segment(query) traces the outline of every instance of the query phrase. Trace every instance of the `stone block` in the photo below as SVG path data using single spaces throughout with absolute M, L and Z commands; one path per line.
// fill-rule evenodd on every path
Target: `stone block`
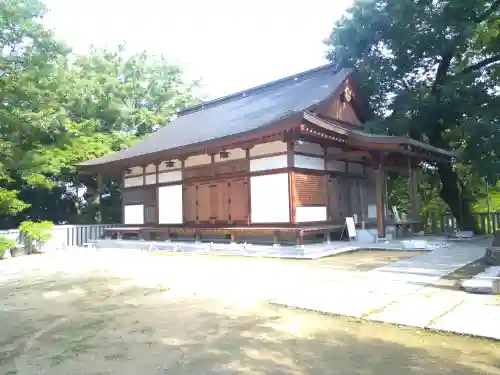
M 494 236 L 494 237 L 491 248 L 492 247 L 495 248 L 500 248 L 500 231 L 497 231 Z
M 486 263 L 492 265 L 499 265 L 500 267 L 500 247 L 490 247 L 486 249 L 486 250 L 484 258 Z M 495 243 L 495 239 L 493 242 Z
M 492 286 L 493 294 L 500 294 L 500 278 L 497 278 L 492 280 Z

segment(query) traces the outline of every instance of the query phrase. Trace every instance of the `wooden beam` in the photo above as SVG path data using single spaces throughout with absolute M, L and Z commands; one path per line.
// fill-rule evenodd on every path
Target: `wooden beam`
M 362 150 L 359 150 L 355 151 L 349 151 L 338 153 L 331 155 L 327 155 L 327 160 L 346 160 L 354 158 L 365 157 L 371 160 L 372 160 L 372 155 L 367 151 Z

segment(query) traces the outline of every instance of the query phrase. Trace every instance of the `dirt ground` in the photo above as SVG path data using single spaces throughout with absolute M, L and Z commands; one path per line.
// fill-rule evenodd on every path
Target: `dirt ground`
M 314 260 L 304 260 L 306 264 L 325 267 L 326 266 L 333 268 L 351 270 L 355 270 L 364 271 L 379 267 L 397 261 L 424 254 L 424 251 L 382 251 L 370 250 L 368 251 L 355 251 L 341 254 L 334 256 L 322 258 Z
M 50 276 L 37 274 L 0 285 L 0 374 L 49 374 L 53 375 L 154 374 L 358 374 L 371 375 L 411 374 L 500 374 L 500 344 L 491 341 L 412 330 L 275 307 L 264 303 L 237 304 L 218 299 L 205 298 L 200 295 L 158 287 L 150 288 L 137 287 L 131 280 L 112 277 L 98 270 L 74 273 L 56 273 Z
M 264 262 L 284 265 L 303 266 L 308 266 L 326 268 L 324 267 L 335 269 L 349 271 L 365 271 L 398 261 L 427 253 L 424 251 L 393 251 L 361 250 L 343 253 L 336 255 L 312 260 L 308 259 L 287 259 L 269 258 L 234 256 L 204 255 L 204 259 L 224 259 L 228 260 L 232 259 L 243 260 L 248 263 L 257 262 Z M 177 258 L 182 257 L 198 257 L 193 255 L 165 252 L 166 253 L 158 252 L 153 255 L 164 257 L 173 257 Z

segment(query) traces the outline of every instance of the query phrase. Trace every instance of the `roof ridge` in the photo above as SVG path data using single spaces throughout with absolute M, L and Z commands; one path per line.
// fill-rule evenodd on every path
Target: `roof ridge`
M 212 107 L 215 105 L 221 104 L 235 99 L 242 95 L 253 95 L 260 93 L 278 85 L 281 85 L 291 80 L 304 79 L 323 71 L 326 71 L 332 68 L 337 68 L 334 70 L 339 71 L 340 67 L 335 63 L 330 63 L 324 65 L 288 76 L 247 89 L 211 100 L 200 103 L 184 109 L 178 112 L 179 117 L 199 110 Z

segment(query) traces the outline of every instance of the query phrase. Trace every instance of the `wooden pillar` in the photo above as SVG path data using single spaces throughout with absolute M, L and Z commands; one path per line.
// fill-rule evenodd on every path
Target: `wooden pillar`
M 288 175 L 288 186 L 289 206 L 290 218 L 289 222 L 292 224 L 296 224 L 296 218 L 295 185 L 295 177 L 294 173 L 292 169 L 294 165 L 294 141 L 290 139 L 287 143 L 287 167 L 289 168 Z
M 377 217 L 377 230 L 378 238 L 386 238 L 385 217 L 385 185 L 386 183 L 385 178 L 385 174 L 383 166 L 382 159 L 379 164 L 375 170 L 376 189 Z
M 420 220 L 420 198 L 418 192 L 418 186 L 419 182 L 418 175 L 419 170 L 411 170 L 410 185 L 409 187 L 410 191 L 410 205 L 411 219 L 416 220 Z

